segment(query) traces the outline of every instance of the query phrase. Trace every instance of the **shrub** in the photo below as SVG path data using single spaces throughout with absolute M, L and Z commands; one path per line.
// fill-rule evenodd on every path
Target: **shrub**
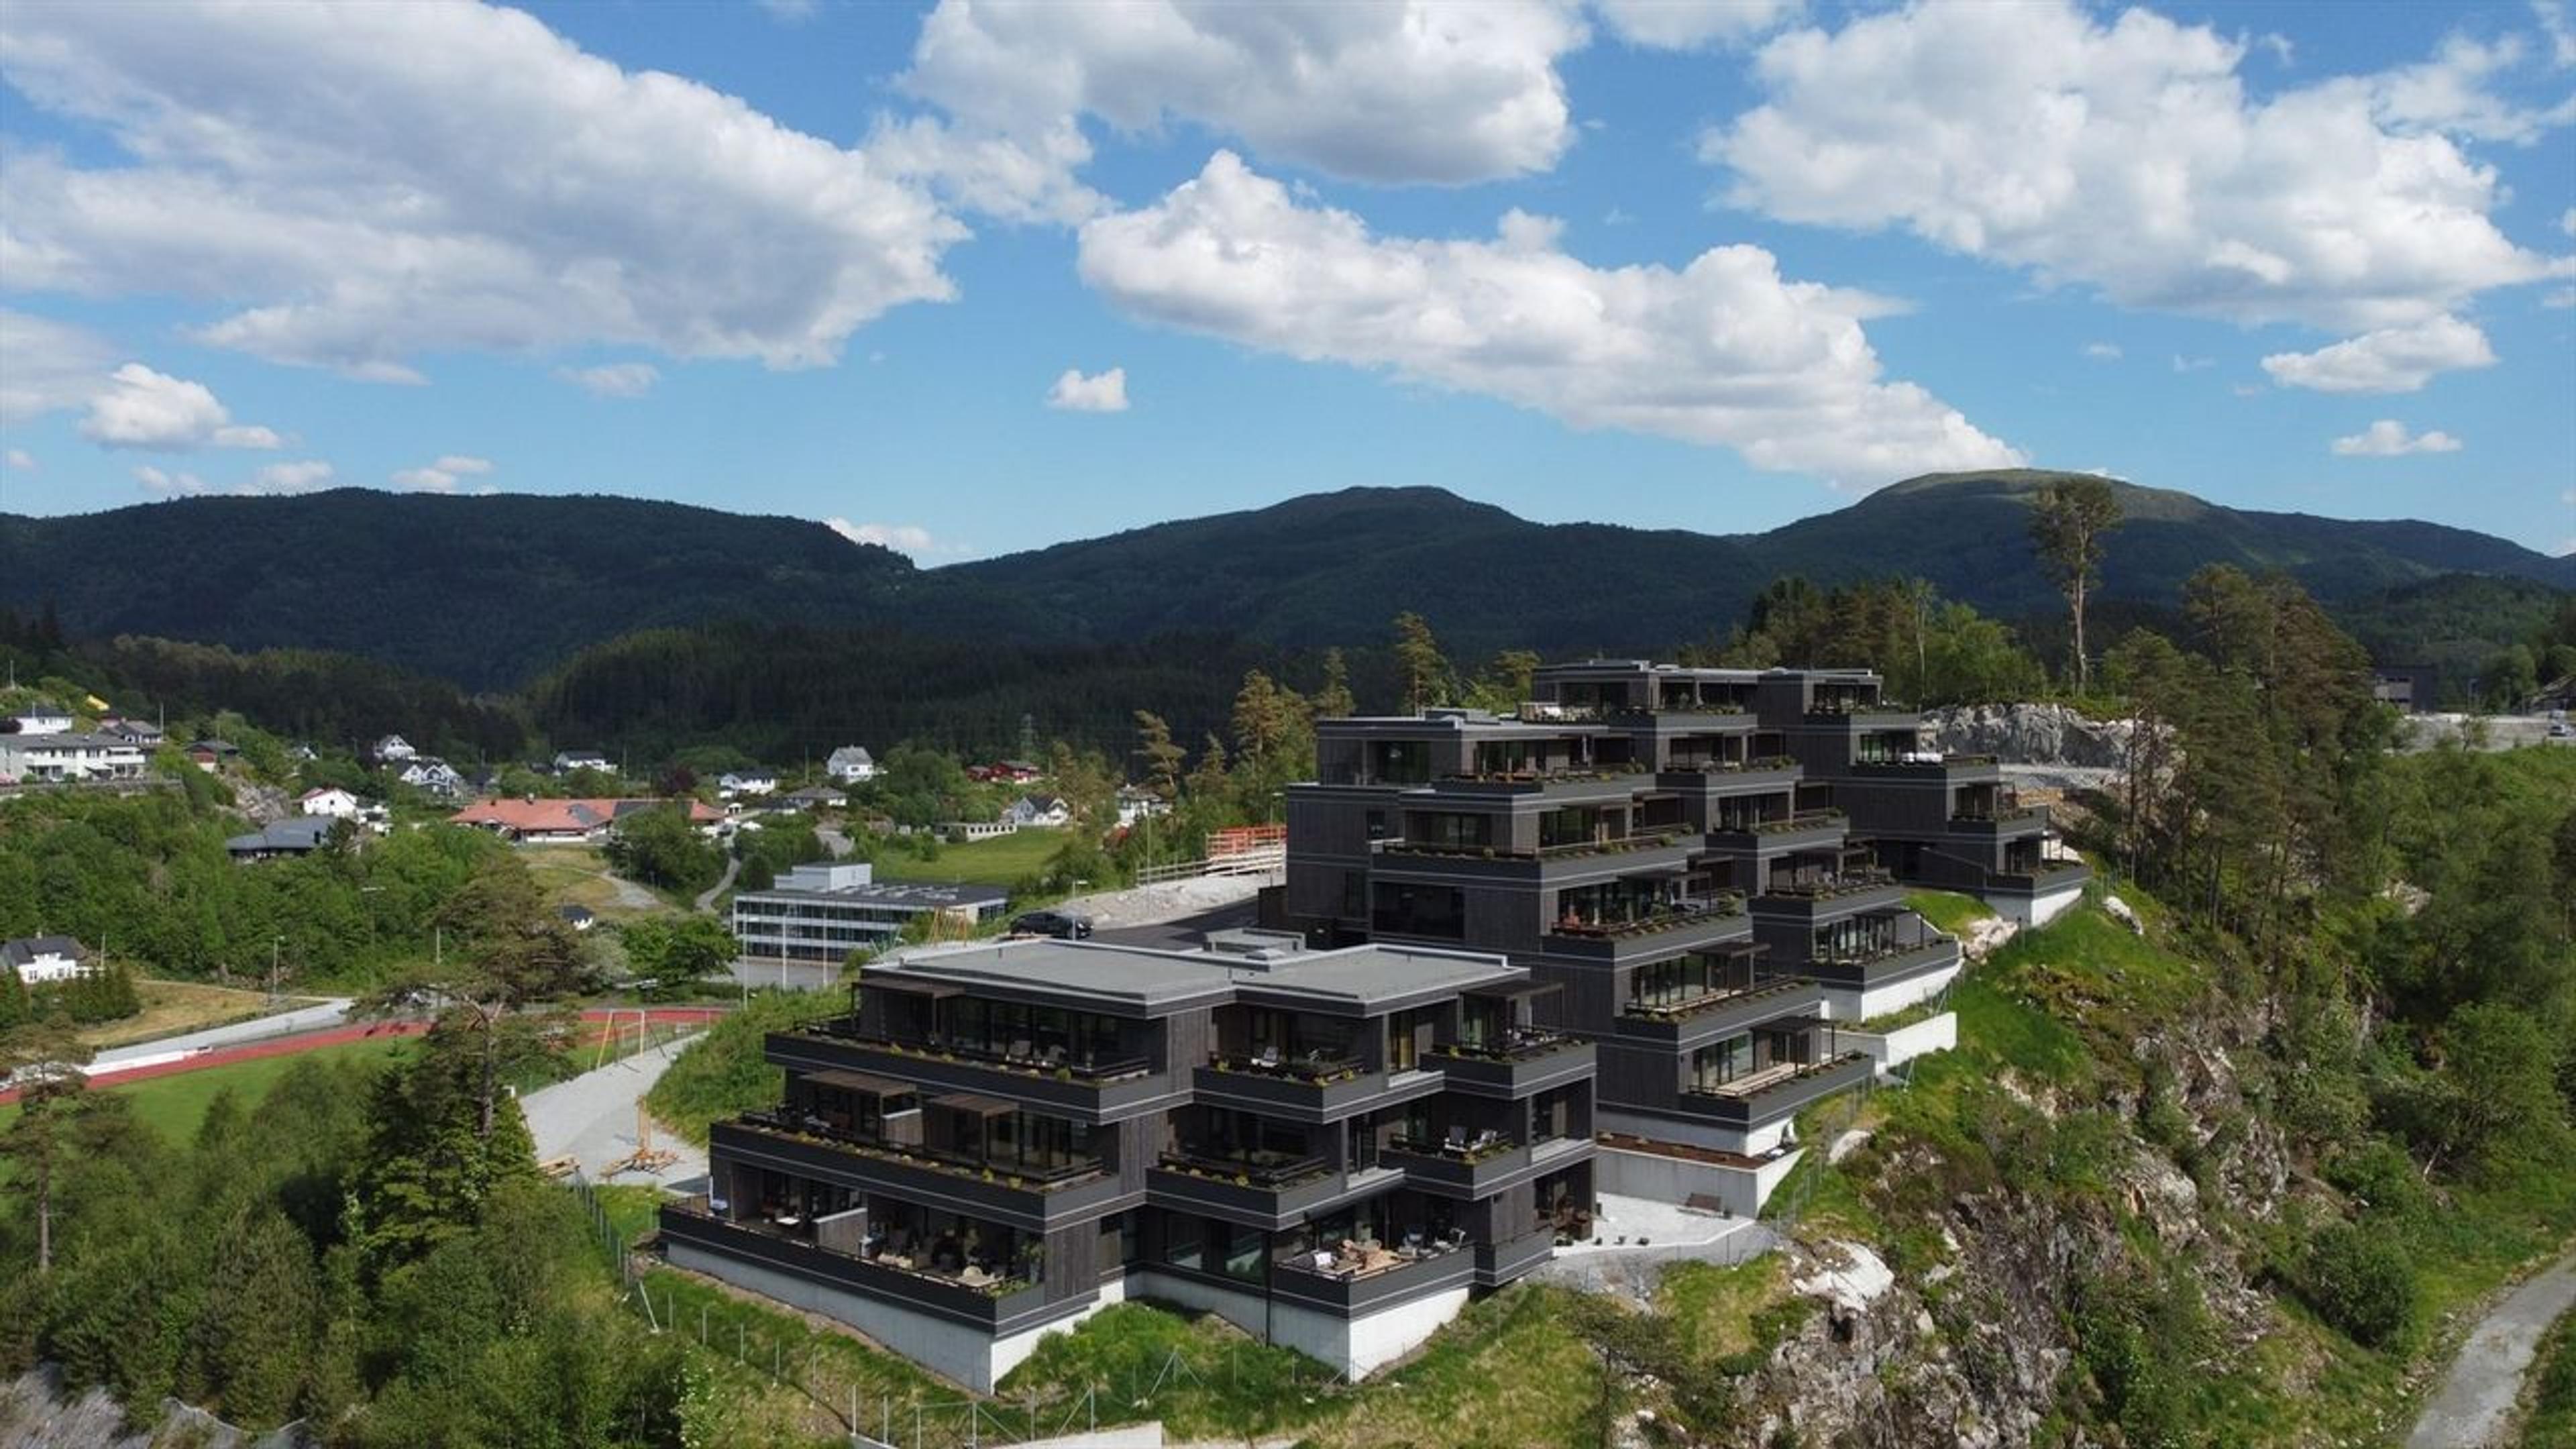
M 2413 1323 L 2415 1272 L 2403 1251 L 2385 1236 L 2338 1220 L 2312 1237 L 2299 1277 L 2299 1292 L 2323 1319 L 2363 1346 L 2382 1349 L 2400 1341 Z

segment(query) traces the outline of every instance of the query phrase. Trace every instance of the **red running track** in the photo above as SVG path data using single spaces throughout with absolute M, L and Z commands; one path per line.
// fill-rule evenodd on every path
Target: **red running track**
M 419 1021 L 385 1021 L 328 1028 L 204 1051 L 186 1057 L 102 1076 L 99 1086 L 110 1087 L 261 1058 L 298 1054 L 326 1047 L 368 1040 L 426 1034 L 428 1023 Z M 645 1009 L 645 1018 L 653 1025 L 706 1025 L 726 1014 L 723 1008 L 674 1007 Z M 594 1008 L 579 1013 L 585 1022 L 628 1024 L 635 1020 L 636 1011 Z M 0 1105 L 16 1101 L 19 1089 L 0 1089 Z

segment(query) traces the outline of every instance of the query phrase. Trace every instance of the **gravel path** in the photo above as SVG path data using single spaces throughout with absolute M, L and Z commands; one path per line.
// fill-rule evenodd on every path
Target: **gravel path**
M 702 912 L 710 910 L 718 896 L 735 881 L 740 869 L 740 857 L 727 853 L 724 872 L 716 883 L 695 899 L 695 909 Z
M 2576 1255 L 2571 1255 L 2520 1285 L 2493 1308 L 2463 1344 L 2444 1384 L 2424 1411 L 2407 1443 L 2409 1449 L 2503 1449 L 2525 1375 L 2534 1361 L 2540 1341 L 2556 1318 L 2576 1310 Z
M 636 1150 L 639 1100 L 695 1036 L 636 1054 L 520 1098 L 540 1162 L 571 1155 L 591 1178 L 607 1180 L 606 1167 Z M 679 1153 L 677 1162 L 651 1177 L 629 1173 L 613 1181 L 669 1183 L 706 1173 L 705 1153 L 656 1124 L 652 1145 Z

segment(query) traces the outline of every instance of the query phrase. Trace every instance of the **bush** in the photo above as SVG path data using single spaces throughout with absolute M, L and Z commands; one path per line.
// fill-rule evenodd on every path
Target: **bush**
M 2338 1220 L 2312 1238 L 2298 1282 L 2299 1294 L 2329 1323 L 2363 1346 L 2382 1349 L 2400 1341 L 2411 1327 L 2416 1289 L 2414 1270 L 2403 1251 L 2385 1236 Z
M 847 998 L 833 990 L 810 992 L 773 991 L 755 994 L 746 1007 L 716 1023 L 699 1041 L 685 1050 L 648 1092 L 645 1102 L 653 1114 L 694 1144 L 705 1145 L 711 1122 L 754 1110 L 776 1107 L 784 1089 L 784 1071 L 766 1061 L 764 1050 L 767 1032 L 793 1028 L 846 1010 Z

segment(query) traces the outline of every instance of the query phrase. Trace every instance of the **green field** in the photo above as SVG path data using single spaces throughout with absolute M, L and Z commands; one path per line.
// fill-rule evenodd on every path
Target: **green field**
M 213 1097 L 226 1086 L 238 1091 L 246 1102 L 255 1102 L 298 1061 L 308 1057 L 326 1061 L 383 1061 L 412 1046 L 412 1038 L 382 1038 L 323 1047 L 307 1053 L 272 1056 L 101 1088 L 129 1098 L 138 1117 L 154 1126 L 175 1144 L 192 1139 Z M 0 1130 L 14 1121 L 19 1108 L 14 1102 L 0 1107 Z
M 926 862 L 899 851 L 886 853 L 877 860 L 876 875 L 882 879 L 980 884 L 1007 887 L 1024 877 L 1042 873 L 1069 838 L 1069 831 L 1058 829 L 1024 829 L 1014 834 L 971 844 L 941 845 L 937 860 Z

